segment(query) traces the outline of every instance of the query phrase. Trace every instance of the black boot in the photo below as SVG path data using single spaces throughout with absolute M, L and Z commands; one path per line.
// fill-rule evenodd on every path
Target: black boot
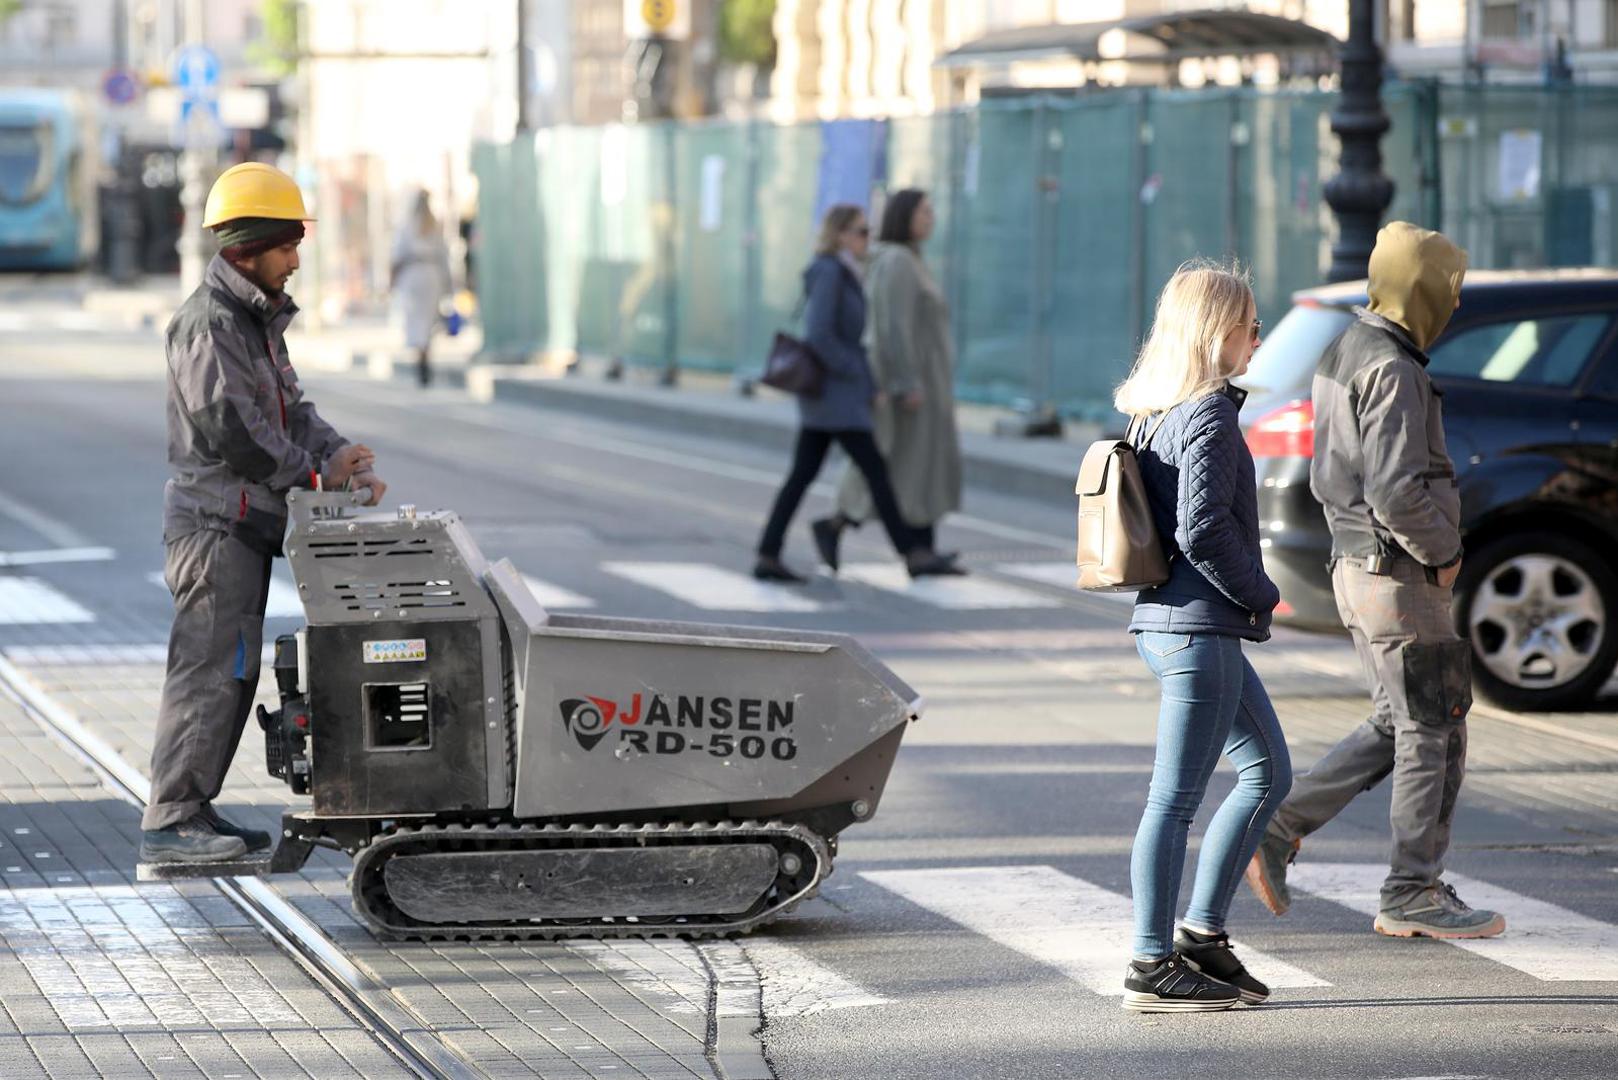
M 837 514 L 829 518 L 815 520 L 810 524 L 815 545 L 824 563 L 835 573 L 839 568 L 839 548 L 841 532 L 850 524 L 841 514 Z
M 914 549 L 906 554 L 907 569 L 912 578 L 927 576 L 963 576 L 967 574 L 966 570 L 953 561 L 929 549 Z
M 149 863 L 164 862 L 203 863 L 228 861 L 240 858 L 246 853 L 246 844 L 240 837 L 221 835 L 200 812 L 181 823 L 161 829 L 144 831 L 139 856 L 140 861 Z
M 204 804 L 201 814 L 206 818 L 219 835 L 227 837 L 235 837 L 243 841 L 249 853 L 265 850 L 270 847 L 271 837 L 269 832 L 238 826 L 221 817 L 211 804 Z
M 752 573 L 757 580 L 791 584 L 806 584 L 808 579 L 790 569 L 778 558 L 759 555 Z

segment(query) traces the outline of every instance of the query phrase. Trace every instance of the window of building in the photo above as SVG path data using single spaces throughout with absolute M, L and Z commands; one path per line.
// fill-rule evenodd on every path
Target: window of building
M 1618 48 L 1618 0 L 1604 0 L 1603 12 L 1602 41 L 1605 48 Z
M 1535 5 L 1521 0 L 1484 0 L 1483 5 L 1482 37 L 1486 39 L 1510 39 L 1529 38 L 1534 37 Z

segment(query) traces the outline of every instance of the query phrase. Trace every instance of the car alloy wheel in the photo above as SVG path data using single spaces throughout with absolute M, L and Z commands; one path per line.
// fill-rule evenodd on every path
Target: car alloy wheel
M 1611 672 L 1618 645 L 1618 584 L 1595 552 L 1570 538 L 1534 535 L 1503 539 L 1466 558 L 1457 606 L 1459 627 L 1472 643 L 1478 687 L 1495 702 L 1515 708 L 1561 708 L 1585 704 Z

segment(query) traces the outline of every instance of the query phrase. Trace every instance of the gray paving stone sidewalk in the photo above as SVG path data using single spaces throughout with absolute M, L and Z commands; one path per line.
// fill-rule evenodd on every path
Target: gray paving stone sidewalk
M 331 853 L 318 852 L 302 874 L 270 879 L 275 888 L 391 993 L 406 1011 L 488 1076 L 576 1080 L 619 1076 L 654 1080 L 714 1077 L 707 1053 L 711 979 L 696 946 L 684 942 L 644 941 L 538 944 L 490 942 L 383 943 L 353 919 L 346 880 L 349 862 Z M 84 646 L 8 650 L 8 655 L 29 680 L 145 773 L 164 670 L 156 650 Z M 285 786 L 264 774 L 259 730 L 251 722 L 227 783 L 220 812 L 247 825 L 277 828 L 282 808 L 296 801 Z M 95 864 L 98 872 L 128 890 L 139 821 L 133 807 L 110 803 L 120 815 L 98 825 L 121 844 Z M 222 917 L 236 910 L 209 885 L 180 885 L 187 892 L 212 893 Z M 274 682 L 267 674 L 260 687 L 260 701 L 273 704 Z M 87 790 L 105 800 L 92 775 L 79 766 Z M 741 956 L 737 945 L 726 943 L 706 947 Z M 14 762 L 0 762 L 2 778 Z M 0 1061 L 0 1077 L 11 1077 Z
M 140 811 L 106 791 L 88 767 L 45 734 L 10 701 L 0 697 L 0 1077 L 13 1080 L 36 1077 L 329 1077 L 382 1078 L 409 1075 L 384 1048 L 208 882 L 136 886 L 131 882 Z

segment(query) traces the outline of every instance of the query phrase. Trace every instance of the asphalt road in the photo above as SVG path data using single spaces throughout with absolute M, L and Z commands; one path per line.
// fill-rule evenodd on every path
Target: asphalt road
M 1071 509 L 969 491 L 967 513 L 941 531 L 974 571 L 972 590 L 918 591 L 890 579 L 895 563 L 874 526 L 851 538 L 845 560 L 860 568 L 797 590 L 761 590 L 714 574 L 744 574 L 783 459 L 723 438 L 684 438 L 519 408 L 474 405 L 456 394 L 305 372 L 305 381 L 328 420 L 375 448 L 391 501 L 458 510 L 488 555 L 506 555 L 554 592 L 552 602 L 605 614 L 783 625 L 854 632 L 928 698 L 928 712 L 909 734 L 876 819 L 845 834 L 836 872 L 819 898 L 746 944 L 763 984 L 765 1052 L 782 1079 L 1095 1077 L 1613 1077 L 1618 1040 L 1618 818 L 1601 808 L 1618 768 L 1618 723 L 1585 722 L 1583 744 L 1496 721 L 1474 723 L 1475 769 L 1461 800 L 1450 870 L 1473 903 L 1500 902 L 1513 931 L 1477 949 L 1375 936 L 1361 907 L 1385 857 L 1387 792 L 1371 791 L 1307 845 L 1300 865 L 1310 888 L 1286 919 L 1274 920 L 1242 889 L 1232 913 L 1231 932 L 1285 977 L 1271 1004 L 1210 1016 L 1135 1017 L 1118 1008 L 1128 910 L 1128 853 L 1150 770 L 1155 688 L 1123 632 L 1128 607 L 1033 579 L 1066 561 Z M 0 552 L 110 547 L 112 558 L 2 569 L 0 579 L 29 579 L 36 621 L 0 620 L 0 648 L 81 641 L 147 645 L 165 640 L 169 599 L 159 584 L 164 391 L 154 338 L 75 327 L 0 335 Z M 1300 771 L 1358 717 L 1358 689 L 1340 641 L 1285 633 L 1251 651 L 1272 689 Z M 827 506 L 824 489 L 810 499 L 792 535 L 788 561 L 811 567 L 806 521 Z M 94 620 L 48 621 L 77 606 Z M 1208 806 L 1228 788 L 1229 771 L 1220 770 Z M 298 623 L 283 615 L 266 636 Z

